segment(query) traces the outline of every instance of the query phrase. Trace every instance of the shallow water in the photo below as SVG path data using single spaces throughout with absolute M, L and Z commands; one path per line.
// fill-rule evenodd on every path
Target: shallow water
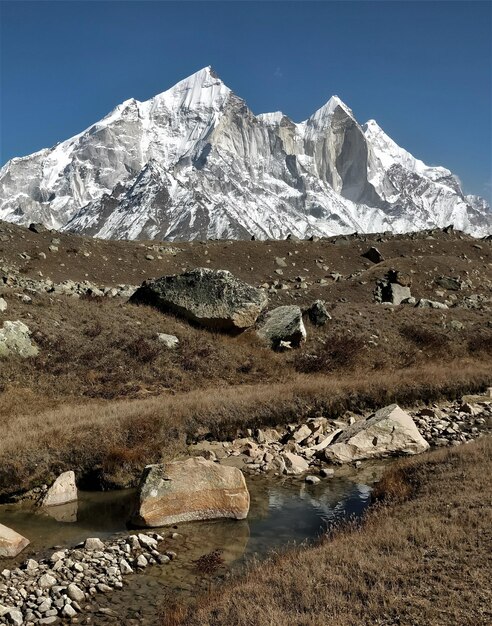
M 239 521 L 227 520 L 181 524 L 161 531 L 165 539 L 165 548 L 175 550 L 178 557 L 168 565 L 149 567 L 144 573 L 127 577 L 125 589 L 114 593 L 109 597 L 97 597 L 98 606 L 107 606 L 117 611 L 121 619 L 134 619 L 139 623 L 153 623 L 157 607 L 161 605 L 166 594 L 192 597 L 219 578 L 232 575 L 241 569 L 249 559 L 265 557 L 270 551 L 282 549 L 290 544 L 314 540 L 336 522 L 359 516 L 369 504 L 372 483 L 377 473 L 368 473 L 349 477 L 327 479 L 316 485 L 307 485 L 302 481 L 293 479 L 275 480 L 259 477 L 247 479 L 251 497 L 251 509 L 247 520 Z M 31 545 L 17 558 L 24 561 L 30 554 L 43 555 L 55 546 L 72 546 L 90 536 L 106 538 L 128 530 L 126 525 L 132 505 L 133 490 L 119 492 L 99 493 L 79 492 L 79 503 L 55 508 L 51 515 L 15 505 L 0 505 L 0 522 L 16 530 L 30 539 Z M 223 563 L 215 572 L 208 574 L 199 571 L 196 560 L 205 555 L 218 550 Z M 0 561 L 0 566 L 10 566 L 12 561 Z M 170 532 L 177 532 L 180 536 L 172 540 Z M 107 620 L 98 615 L 97 624 Z

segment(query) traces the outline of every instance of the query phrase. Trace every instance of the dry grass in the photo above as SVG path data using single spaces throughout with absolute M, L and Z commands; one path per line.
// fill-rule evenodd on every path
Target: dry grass
M 220 388 L 201 389 L 175 395 L 163 395 L 140 400 L 101 401 L 97 400 L 68 404 L 38 412 L 20 409 L 0 416 L 0 494 L 5 495 L 52 479 L 56 473 L 68 469 L 75 469 L 80 485 L 89 484 L 93 487 L 123 486 L 133 483 L 145 464 L 170 458 L 186 451 L 187 442 L 207 435 L 217 438 L 234 437 L 247 428 L 288 423 L 322 415 L 335 419 L 349 410 L 364 412 L 395 402 L 405 405 L 459 397 L 464 393 L 479 391 L 490 381 L 489 363 L 462 360 L 442 367 L 432 366 L 376 374 L 372 373 L 334 377 L 301 375 L 275 384 L 227 386 Z M 24 396 L 27 407 L 34 405 L 36 397 L 26 391 Z
M 365 626 L 369 624 L 384 626 L 473 626 L 490 624 L 492 620 L 492 502 L 490 486 L 490 474 L 492 470 L 492 439 L 486 438 L 472 444 L 427 454 L 402 462 L 386 474 L 378 493 L 390 501 L 390 506 L 377 506 L 369 512 L 362 526 L 341 529 L 315 547 L 290 551 L 253 567 L 242 577 L 199 599 L 195 607 L 174 605 L 169 611 L 163 606 L 162 626 Z

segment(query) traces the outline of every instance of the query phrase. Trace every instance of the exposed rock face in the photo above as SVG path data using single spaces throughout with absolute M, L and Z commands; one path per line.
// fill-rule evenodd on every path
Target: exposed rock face
M 331 317 L 327 310 L 325 302 L 322 300 L 316 300 L 307 311 L 307 313 L 311 322 L 312 323 L 317 326 L 324 326 Z
M 134 523 L 141 526 L 154 527 L 189 521 L 222 518 L 245 519 L 249 510 L 250 498 L 242 472 L 238 468 L 222 466 L 200 457 L 164 464 L 152 465 L 145 468 L 140 484 L 137 510 L 133 519 Z
M 29 327 L 20 321 L 5 321 L 1 330 L 0 328 L 0 358 L 12 355 L 17 355 L 24 358 L 35 356 L 38 354 L 38 348 L 31 340 Z
M 42 506 L 47 507 L 60 505 L 76 501 L 77 499 L 77 488 L 75 482 L 75 475 L 73 471 L 68 471 L 59 475 L 53 484 L 48 490 L 42 501 Z
M 379 458 L 392 455 L 403 454 L 410 455 L 420 453 L 428 449 L 429 445 L 419 432 L 412 418 L 397 405 L 393 404 L 379 410 L 371 417 L 366 420 L 356 422 L 340 433 L 335 442 L 326 448 L 325 453 L 326 458 L 336 462 L 348 462 L 367 459 L 375 457 Z
M 0 557 L 14 557 L 18 554 L 30 543 L 30 541 L 15 531 L 1 524 L 0 525 Z
M 270 343 L 273 348 L 278 348 L 281 342 L 286 342 L 295 347 L 299 346 L 306 338 L 306 332 L 302 317 L 302 310 L 297 306 L 281 306 L 267 313 L 264 319 L 259 323 L 259 327 L 257 333 L 260 337 Z
M 165 312 L 172 312 L 208 328 L 221 330 L 240 331 L 253 325 L 261 312 L 267 304 L 267 297 L 263 290 L 254 287 L 236 278 L 229 271 L 198 268 L 180 275 L 165 276 L 151 281 L 145 281 L 130 299 L 134 302 L 153 305 Z

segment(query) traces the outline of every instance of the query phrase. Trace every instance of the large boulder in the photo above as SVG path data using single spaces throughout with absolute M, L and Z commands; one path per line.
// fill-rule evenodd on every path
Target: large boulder
M 274 348 L 278 348 L 282 342 L 288 342 L 292 346 L 297 347 L 306 339 L 306 332 L 302 317 L 302 312 L 299 306 L 287 306 L 278 307 L 267 313 L 264 318 L 259 324 L 257 331 L 258 336 L 269 343 Z
M 0 525 L 0 557 L 15 557 L 31 542 L 27 539 L 15 531 L 1 524 Z
M 366 420 L 358 421 L 342 431 L 332 444 L 325 449 L 325 459 L 335 462 L 346 462 L 397 455 L 411 455 L 420 453 L 428 449 L 429 445 L 419 432 L 411 416 L 406 413 L 397 404 L 392 404 L 378 411 Z
M 178 275 L 171 275 L 144 282 L 131 298 L 133 302 L 153 305 L 165 312 L 171 312 L 211 329 L 240 331 L 253 325 L 261 312 L 267 305 L 267 297 L 264 291 L 254 287 L 236 278 L 228 271 L 200 268 Z
M 5 357 L 11 355 L 17 355 L 26 358 L 38 355 L 38 348 L 31 340 L 30 335 L 30 331 L 27 325 L 20 321 L 4 321 L 2 330 L 0 328 L 0 357 Z
M 246 519 L 249 510 L 250 498 L 243 474 L 238 468 L 219 465 L 202 457 L 196 457 L 181 461 L 147 466 L 143 473 L 139 489 L 137 507 L 132 521 L 138 526 L 151 527 L 170 525 L 183 522 L 221 518 Z
M 68 471 L 59 475 L 58 477 L 46 493 L 42 501 L 42 506 L 47 507 L 52 506 L 56 506 L 73 502 L 77 500 L 77 488 L 75 482 L 75 475 L 73 471 Z

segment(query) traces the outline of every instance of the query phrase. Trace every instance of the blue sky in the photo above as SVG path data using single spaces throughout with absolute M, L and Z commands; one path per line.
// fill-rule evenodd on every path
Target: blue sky
M 0 76 L 0 163 L 14 156 L 22 156 L 72 136 L 105 115 L 120 102 L 131 97 L 144 101 L 200 68 L 211 64 L 225 83 L 247 102 L 255 113 L 281 110 L 296 121 L 304 120 L 335 93 L 350 106 L 361 123 L 373 117 L 394 140 L 427 163 L 447 166 L 462 179 L 465 191 L 491 197 L 492 107 L 492 6 L 491 2 L 206 2 L 116 1 L 52 2 L 1 2 Z

